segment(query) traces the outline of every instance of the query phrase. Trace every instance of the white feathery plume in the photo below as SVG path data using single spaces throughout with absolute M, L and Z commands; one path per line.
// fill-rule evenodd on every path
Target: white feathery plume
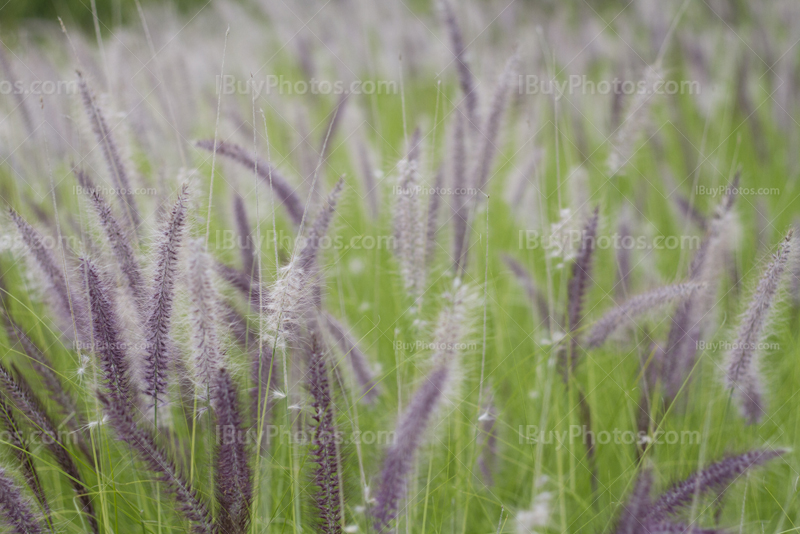
M 757 366 L 758 346 L 771 311 L 775 297 L 779 290 L 791 251 L 793 230 L 790 230 L 770 263 L 766 268 L 753 295 L 747 310 L 741 321 L 736 340 L 728 357 L 728 365 L 726 378 L 727 386 L 735 391 L 743 415 L 751 424 L 759 421 L 764 413 L 763 391 Z
M 190 293 L 191 305 L 190 317 L 192 326 L 192 333 L 193 355 L 196 372 L 195 377 L 199 386 L 204 386 L 210 389 L 214 386 L 217 377 L 223 366 L 223 356 L 217 331 L 218 325 L 218 314 L 217 305 L 219 298 L 212 283 L 212 263 L 205 249 L 204 240 L 200 238 L 192 241 L 190 245 L 190 255 L 188 264 L 188 288 Z
M 421 184 L 421 178 L 417 154 L 419 141 L 419 129 L 412 138 L 408 157 L 400 161 L 397 166 L 399 173 L 396 190 L 397 198 L 395 206 L 395 215 L 394 226 L 396 245 L 395 253 L 397 257 L 404 286 L 409 295 L 416 301 L 422 294 L 424 289 L 426 272 L 425 265 L 426 231 L 420 192 Z

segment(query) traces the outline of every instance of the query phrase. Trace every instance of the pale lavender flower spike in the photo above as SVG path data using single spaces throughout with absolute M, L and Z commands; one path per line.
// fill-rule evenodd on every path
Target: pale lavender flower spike
M 464 97 L 468 120 L 471 126 L 475 131 L 479 130 L 478 105 L 478 95 L 474 77 L 466 60 L 466 50 L 462 33 L 451 4 L 449 0 L 441 0 L 439 4 L 443 18 L 444 24 L 448 33 L 452 53 L 456 64 L 459 80 Z
M 50 247 L 46 245 L 43 236 L 15 211 L 11 209 L 10 214 L 28 251 L 37 267 L 40 269 L 49 288 L 47 295 L 54 308 L 61 325 L 69 336 L 75 339 L 89 339 L 87 316 L 84 307 L 85 303 L 77 294 L 68 288 L 62 265 L 53 253 Z
M 634 297 L 609 311 L 597 321 L 590 331 L 586 343 L 588 348 L 596 348 L 603 344 L 612 333 L 623 325 L 632 323 L 642 314 L 675 301 L 682 301 L 704 286 L 702 283 L 686 283 L 662 287 Z
M 727 458 L 693 474 L 664 493 L 648 508 L 644 518 L 647 523 L 654 525 L 660 524 L 692 503 L 696 496 L 713 491 L 721 492 L 738 477 L 751 468 L 765 463 L 787 452 L 781 449 L 757 449 L 740 455 Z
M 112 179 L 121 199 L 126 215 L 135 231 L 137 231 L 140 224 L 139 214 L 132 191 L 133 191 L 126 168 L 123 164 L 118 148 L 109 128 L 101 111 L 96 104 L 91 90 L 83 77 L 82 73 L 77 71 L 78 81 L 84 107 L 90 121 L 93 132 L 101 148 Z
M 379 532 L 386 532 L 398 514 L 399 504 L 405 494 L 408 477 L 413 467 L 414 458 L 429 424 L 438 406 L 450 375 L 450 369 L 445 363 L 436 368 L 424 379 L 423 383 L 414 394 L 397 424 L 394 443 L 387 453 L 380 477 L 380 484 L 376 496 L 376 504 L 372 512 L 375 523 L 375 529 Z
M 74 171 L 80 184 L 89 196 L 96 211 L 102 228 L 111 247 L 120 269 L 123 274 L 138 305 L 143 305 L 145 287 L 138 261 L 126 233 L 120 226 L 113 214 L 111 208 L 92 182 L 89 176 L 82 169 L 75 169 Z
M 212 283 L 211 277 L 212 271 L 209 257 L 206 251 L 203 238 L 199 238 L 191 241 L 187 282 L 189 286 L 191 303 L 190 318 L 192 329 L 192 340 L 195 374 L 198 386 L 207 391 L 215 391 L 216 377 L 223 365 L 223 355 L 217 331 L 219 313 L 217 309 L 218 297 Z
M 419 188 L 421 187 L 420 163 L 419 159 L 421 134 L 418 127 L 410 139 L 407 157 L 398 163 L 397 192 L 394 213 L 394 232 L 396 243 L 395 252 L 406 291 L 415 300 L 423 294 L 426 273 L 424 256 L 426 232 Z
M 394 440 L 385 457 L 374 508 L 372 512 L 375 520 L 375 527 L 378 532 L 385 532 L 396 517 L 400 501 L 405 495 L 407 479 L 411 473 L 416 452 L 422 443 L 428 426 L 434 417 L 446 391 L 451 389 L 450 384 L 457 368 L 460 347 L 469 331 L 469 319 L 470 295 L 468 286 L 456 281 L 454 292 L 446 296 L 450 304 L 440 312 L 434 335 L 435 351 L 431 358 L 433 368 L 424 379 L 400 417 L 395 430 Z
M 467 151 L 466 144 L 466 134 L 464 126 L 464 117 L 459 106 L 455 111 L 453 140 L 451 174 L 451 183 L 454 191 L 453 208 L 454 229 L 453 242 L 453 270 L 456 275 L 462 275 L 465 268 L 469 237 L 468 232 L 471 199 L 472 195 L 467 195 L 468 183 L 466 164 Z
M 437 244 L 436 239 L 439 228 L 439 213 L 442 195 L 441 190 L 443 186 L 444 178 L 444 171 L 441 165 L 436 173 L 433 185 L 433 191 L 430 198 L 428 208 L 426 237 L 425 256 L 425 265 L 429 269 L 435 257 Z
M 703 333 L 703 320 L 713 306 L 718 277 L 714 261 L 718 262 L 726 223 L 733 207 L 740 178 L 738 172 L 730 184 L 729 192 L 718 205 L 705 237 L 691 262 L 688 279 L 693 282 L 707 282 L 707 286 L 682 302 L 677 308 L 671 319 L 671 325 L 665 349 L 659 353 L 662 379 L 666 397 L 674 398 L 688 376 L 695 362 L 698 346 Z
M 592 281 L 591 273 L 599 216 L 599 207 L 596 207 L 592 215 L 586 223 L 583 229 L 581 247 L 573 263 L 570 281 L 568 285 L 567 322 L 570 334 L 570 341 L 569 354 L 564 354 L 569 360 L 569 366 L 563 365 L 565 375 L 576 367 L 578 359 L 578 350 L 580 346 L 580 329 L 583 319 L 583 308 L 585 296 Z
M 513 84 L 519 58 L 516 51 L 507 62 L 504 69 L 499 78 L 482 133 L 482 144 L 479 158 L 477 162 L 476 173 L 473 184 L 479 191 L 484 191 L 489 180 L 491 168 L 497 150 L 498 138 L 504 112 L 506 108 L 509 96 L 510 88 Z
M 727 386 L 735 392 L 743 415 L 751 424 L 759 421 L 764 415 L 764 403 L 761 382 L 757 366 L 758 346 L 776 294 L 783 278 L 791 251 L 793 230 L 790 230 L 771 262 L 766 268 L 757 287 L 740 325 L 734 347 L 728 356 L 729 360 L 726 378 Z
M 297 265 L 304 273 L 309 274 L 317 267 L 316 263 L 320 250 L 320 243 L 327 233 L 329 227 L 335 213 L 339 198 L 344 187 L 344 179 L 340 178 L 328 196 L 324 204 L 310 228 L 306 237 L 306 246 L 300 251 L 297 261 Z
M 623 505 L 614 534 L 714 534 L 722 531 L 718 529 L 704 529 L 693 524 L 687 525 L 674 521 L 677 516 L 693 503 L 697 497 L 714 491 L 719 496 L 739 477 L 753 467 L 760 465 L 785 453 L 784 449 L 772 450 L 761 449 L 730 457 L 693 474 L 683 481 L 676 484 L 653 501 L 650 496 L 653 479 L 652 470 L 646 467 L 639 475 L 627 502 Z

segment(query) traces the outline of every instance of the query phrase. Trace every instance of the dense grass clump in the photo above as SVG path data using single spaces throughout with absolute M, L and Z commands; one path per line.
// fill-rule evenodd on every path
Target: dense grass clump
M 382 533 L 591 532 L 642 533 L 791 532 L 800 513 L 797 491 L 800 359 L 796 342 L 800 305 L 797 217 L 800 7 L 793 1 L 751 7 L 729 2 L 662 4 L 636 0 L 631 6 L 439 1 L 431 5 L 353 0 L 323 4 L 217 0 L 190 19 L 163 6 L 143 5 L 125 25 L 105 27 L 101 9 L 95 34 L 83 34 L 70 20 L 25 26 L 0 49 L 0 193 L 6 213 L 0 221 L 0 345 L 0 525 L 9 532 Z

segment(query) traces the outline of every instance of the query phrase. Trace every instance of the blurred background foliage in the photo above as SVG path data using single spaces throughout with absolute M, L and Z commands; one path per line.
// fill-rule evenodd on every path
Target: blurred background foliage
M 93 31 L 93 2 L 97 10 L 101 30 L 104 34 L 111 28 L 130 21 L 136 17 L 136 0 L 9 0 L 4 6 L 0 6 L 0 31 L 16 28 L 24 20 L 39 20 L 53 21 L 60 17 L 71 27 L 80 27 L 87 31 Z M 522 4 L 534 8 L 537 13 L 563 13 L 565 5 L 576 20 L 590 16 L 599 16 L 604 19 L 607 13 L 610 20 L 631 4 L 623 0 L 597 0 L 587 3 L 582 0 L 516 0 Z M 699 7 L 714 19 L 719 16 L 726 24 L 736 27 L 752 19 L 752 10 L 756 8 L 746 0 L 708 0 Z M 138 0 L 144 8 L 149 4 L 169 4 L 190 18 L 215 0 Z M 405 0 L 404 4 L 419 13 L 427 13 L 434 10 L 435 0 Z M 324 0 L 237 0 L 244 4 L 261 2 L 284 1 L 291 3 L 324 4 Z M 347 3 L 349 0 L 333 0 L 333 3 Z
M 53 21 L 60 16 L 70 27 L 80 27 L 86 30 L 93 30 L 92 0 L 10 0 L 0 11 L 0 29 L 10 29 L 19 25 L 21 21 L 28 19 L 39 19 Z M 95 5 L 101 25 L 101 31 L 106 31 L 110 27 L 130 21 L 132 17 L 136 17 L 136 0 L 95 0 Z M 139 0 L 144 8 L 147 4 L 164 3 L 168 2 L 180 11 L 184 12 L 190 16 L 207 4 L 210 0 Z

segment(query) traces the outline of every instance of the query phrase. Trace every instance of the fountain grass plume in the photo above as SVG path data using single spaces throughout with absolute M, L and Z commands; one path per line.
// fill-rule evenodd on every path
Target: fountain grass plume
M 82 259 L 82 268 L 87 287 L 93 328 L 93 352 L 97 355 L 110 396 L 116 402 L 127 404 L 135 401 L 134 385 L 130 382 L 130 373 L 126 345 L 120 335 L 122 331 L 109 285 L 102 278 L 97 267 L 89 259 Z
M 498 136 L 502 123 L 502 119 L 508 102 L 510 89 L 513 85 L 519 59 L 519 55 L 516 50 L 506 63 L 497 84 L 486 119 L 486 123 L 482 130 L 482 142 L 477 163 L 476 172 L 473 182 L 475 188 L 479 191 L 485 191 L 487 185 L 490 178 L 491 167 L 497 150 Z
M 394 443 L 389 449 L 384 460 L 375 505 L 372 511 L 376 531 L 380 533 L 388 531 L 398 512 L 400 503 L 406 492 L 407 479 L 412 470 L 417 450 L 421 445 L 428 426 L 437 410 L 451 373 L 450 366 L 443 363 L 433 369 L 423 380 L 422 384 L 413 395 L 410 402 L 401 416 L 396 427 Z
M 114 216 L 110 206 L 94 185 L 88 175 L 83 170 L 75 168 L 74 172 L 81 186 L 89 196 L 97 214 L 101 226 L 111 247 L 117 263 L 127 282 L 133 296 L 138 305 L 143 305 L 145 287 L 139 264 L 127 235 Z
M 411 139 L 408 150 L 408 156 L 397 163 L 398 173 L 394 214 L 394 234 L 396 243 L 395 254 L 397 258 L 405 290 L 416 303 L 424 290 L 426 269 L 424 256 L 426 232 L 420 194 L 421 180 L 419 155 L 421 134 L 417 127 Z
M 686 283 L 662 287 L 634 297 L 607 312 L 594 324 L 587 337 L 586 344 L 588 348 L 596 348 L 603 344 L 610 335 L 622 326 L 633 323 L 643 314 L 676 301 L 683 301 L 705 286 L 703 283 Z
M 286 208 L 291 219 L 297 227 L 302 223 L 304 212 L 304 204 L 296 192 L 296 188 L 269 163 L 263 159 L 255 157 L 246 149 L 236 144 L 222 141 L 217 141 L 213 140 L 200 140 L 196 144 L 199 148 L 216 153 L 235 161 L 251 171 L 256 170 L 260 178 L 266 182 L 267 186 L 271 186 L 274 193 L 280 201 Z
M 311 276 L 297 266 L 295 261 L 279 269 L 277 278 L 270 288 L 271 299 L 264 306 L 260 323 L 260 332 L 263 343 L 280 351 L 285 349 L 294 339 L 297 329 L 302 327 L 305 318 L 315 303 L 313 288 L 316 284 L 311 283 Z
M 765 269 L 740 324 L 736 340 L 728 356 L 726 380 L 727 387 L 735 391 L 743 416 L 752 424 L 760 421 L 764 414 L 764 406 L 763 393 L 758 368 L 758 346 L 761 339 L 788 263 L 792 247 L 793 230 L 790 230 L 770 263 Z
M 216 370 L 214 378 L 216 384 L 214 388 L 216 392 L 214 405 L 217 427 L 217 442 L 215 480 L 215 490 L 218 507 L 215 524 L 216 532 L 230 534 L 244 534 L 248 528 L 250 516 L 250 508 L 253 497 L 253 484 L 245 444 L 245 435 L 235 386 L 228 372 L 224 368 Z
M 341 323 L 328 313 L 325 313 L 325 322 L 329 331 L 338 345 L 339 349 L 349 360 L 353 371 L 353 375 L 361 390 L 362 395 L 361 398 L 365 403 L 370 404 L 377 398 L 380 393 L 377 383 L 368 358 L 360 348 L 357 341 L 353 338 L 349 332 L 349 328 Z
M 214 391 L 217 381 L 216 377 L 223 366 L 223 353 L 221 348 L 217 331 L 218 325 L 218 315 L 217 305 L 219 298 L 213 286 L 211 276 L 212 272 L 210 259 L 205 249 L 204 240 L 199 238 L 190 242 L 190 254 L 187 281 L 191 301 L 190 320 L 192 327 L 192 348 L 196 382 L 199 387 Z
M 44 276 L 45 284 L 50 290 L 46 292 L 48 296 L 53 295 L 48 300 L 52 303 L 56 315 L 75 339 L 85 338 L 88 326 L 86 322 L 83 303 L 76 294 L 69 291 L 65 275 L 51 248 L 46 245 L 43 236 L 18 214 L 15 210 L 11 209 L 10 214 L 14 222 L 30 256 L 35 264 Z
M 450 0 L 440 0 L 438 4 L 440 9 L 446 31 L 447 31 L 451 49 L 456 65 L 459 81 L 464 98 L 467 117 L 471 127 L 477 132 L 480 128 L 480 121 L 478 117 L 478 103 L 479 97 L 475 80 L 467 62 L 465 45 L 463 36 Z
M 312 418 L 314 422 L 314 427 L 310 453 L 312 462 L 316 464 L 313 477 L 313 483 L 317 489 L 314 498 L 319 531 L 326 534 L 338 534 L 342 532 L 340 519 L 342 512 L 340 504 L 340 480 L 337 441 L 339 435 L 335 420 L 335 414 L 326 353 L 320 338 L 320 334 L 312 330 L 307 355 L 308 362 L 307 387 L 312 399 Z
M 434 343 L 432 360 L 434 364 L 455 364 L 458 356 L 462 351 L 463 345 L 472 328 L 472 313 L 475 303 L 475 296 L 472 292 L 471 286 L 455 278 L 453 288 L 442 296 L 444 303 L 443 309 L 439 312 L 433 334 Z
M 152 284 L 153 290 L 148 305 L 148 312 L 145 324 L 145 393 L 153 399 L 154 405 L 158 406 L 159 398 L 166 399 L 166 376 L 169 370 L 171 351 L 170 329 L 175 293 L 175 282 L 178 276 L 179 251 L 185 231 L 188 206 L 188 184 L 183 184 L 169 217 L 160 233 L 157 246 L 155 270 Z
M 460 107 L 455 110 L 452 155 L 451 182 L 454 190 L 453 209 L 453 270 L 456 275 L 462 275 L 466 267 L 466 257 L 468 252 L 469 238 L 468 231 L 471 199 L 472 195 L 468 194 L 468 180 L 466 168 L 467 149 L 466 144 L 466 132 L 464 126 L 464 118 Z
M 23 494 L 21 489 L 4 468 L 0 467 L 0 516 L 5 524 L 16 534 L 39 534 L 45 532 L 40 519 L 34 512 L 29 501 Z
M 428 270 L 430 268 L 435 258 L 437 244 L 436 240 L 439 227 L 439 214 L 442 196 L 441 191 L 444 184 L 444 170 L 441 164 L 435 175 L 433 186 L 433 192 L 429 201 L 428 206 L 425 254 L 425 265 Z
M 242 261 L 242 272 L 252 278 L 255 274 L 255 260 L 253 251 L 252 232 L 249 224 L 244 201 L 240 195 L 236 194 L 234 197 L 234 209 L 237 231 L 240 239 L 239 244 Z
M 140 218 L 127 170 L 123 164 L 119 150 L 103 115 L 96 103 L 92 92 L 80 71 L 77 71 L 79 87 L 84 108 L 91 124 L 92 130 L 98 143 L 101 147 L 108 169 L 123 205 L 124 210 L 133 230 L 137 231 L 140 224 Z
M 628 499 L 623 505 L 614 534 L 638 534 L 642 531 L 644 516 L 648 508 L 652 503 L 651 496 L 651 492 L 653 480 L 653 474 L 651 468 L 644 468 L 638 475 L 632 491 Z
M 780 449 L 756 449 L 740 455 L 729 457 L 693 474 L 682 482 L 677 483 L 659 497 L 652 505 L 647 508 L 644 518 L 648 524 L 659 524 L 678 513 L 691 504 L 697 496 L 711 492 L 721 492 L 741 475 L 753 467 L 763 464 L 782 455 L 787 451 Z
M 592 215 L 583 227 L 581 247 L 572 265 L 571 276 L 568 284 L 567 307 L 567 320 L 570 336 L 570 343 L 569 354 L 566 355 L 569 360 L 569 365 L 563 365 L 565 374 L 577 367 L 578 353 L 580 346 L 580 329 L 583 319 L 583 309 L 585 296 L 591 283 L 591 274 L 599 216 L 599 207 L 596 207 Z
M 158 445 L 151 429 L 136 423 L 131 407 L 116 401 L 100 393 L 99 398 L 103 406 L 110 425 L 115 431 L 120 440 L 124 441 L 148 466 L 150 470 L 160 475 L 160 480 L 170 490 L 177 502 L 177 509 L 185 515 L 193 524 L 193 533 L 198 534 L 214 534 L 214 529 L 211 516 L 205 503 L 201 501 L 196 491 L 191 484 L 176 467 L 174 462 L 162 448 Z
M 45 515 L 49 518 L 51 514 L 50 508 L 30 451 L 22 432 L 16 421 L 11 408 L 6 402 L 0 399 L 0 422 L 5 429 L 9 444 L 12 448 L 15 457 L 21 468 L 22 474 L 26 483 L 31 490 L 42 509 Z
M 80 506 L 86 517 L 93 533 L 99 534 L 99 529 L 89 491 L 83 481 L 73 457 L 64 444 L 53 420 L 47 413 L 21 374 L 17 373 L 16 378 L 4 365 L 0 364 L 0 388 L 4 400 L 15 407 L 32 425 L 46 437 L 43 443 L 67 478 L 77 495 Z
M 83 418 L 73 397 L 65 390 L 62 382 L 55 371 L 55 367 L 49 357 L 35 344 L 15 320 L 6 314 L 6 329 L 9 339 L 18 339 L 23 351 L 29 359 L 31 365 L 41 378 L 49 395 L 60 407 L 71 422 L 76 417 L 80 423 Z
M 319 270 L 318 261 L 321 241 L 327 233 L 335 212 L 339 197 L 344 186 L 343 178 L 341 177 L 325 201 L 301 246 L 296 246 L 291 263 L 280 269 L 277 279 L 269 292 L 270 297 L 263 305 L 262 339 L 271 347 L 280 347 L 282 351 L 290 339 L 303 324 L 303 319 L 313 306 L 321 307 L 321 291 L 316 279 Z
M 454 387 L 452 383 L 459 371 L 458 356 L 469 330 L 469 314 L 471 307 L 472 296 L 468 286 L 455 279 L 455 289 L 445 297 L 447 303 L 440 313 L 434 333 L 434 352 L 431 358 L 433 368 L 424 379 L 400 417 L 395 430 L 395 438 L 384 459 L 375 506 L 372 511 L 376 531 L 381 532 L 387 531 L 398 514 L 399 504 L 405 493 L 407 480 L 413 468 L 414 459 L 430 423 L 444 398 Z
M 741 174 L 737 172 L 729 188 L 728 192 L 719 203 L 709 224 L 705 237 L 690 263 L 688 278 L 689 282 L 704 282 L 706 286 L 678 305 L 672 317 L 666 345 L 658 354 L 661 358 L 658 363 L 665 394 L 669 399 L 675 397 L 694 365 L 699 343 L 703 334 L 703 328 L 706 316 L 713 307 L 722 268 L 721 262 L 725 251 L 725 236 L 729 226 Z
M 304 272 L 310 274 L 316 271 L 321 241 L 326 236 L 336 210 L 340 195 L 344 187 L 344 179 L 340 178 L 329 194 L 327 198 L 310 228 L 304 241 L 304 245 L 297 256 L 297 266 Z

